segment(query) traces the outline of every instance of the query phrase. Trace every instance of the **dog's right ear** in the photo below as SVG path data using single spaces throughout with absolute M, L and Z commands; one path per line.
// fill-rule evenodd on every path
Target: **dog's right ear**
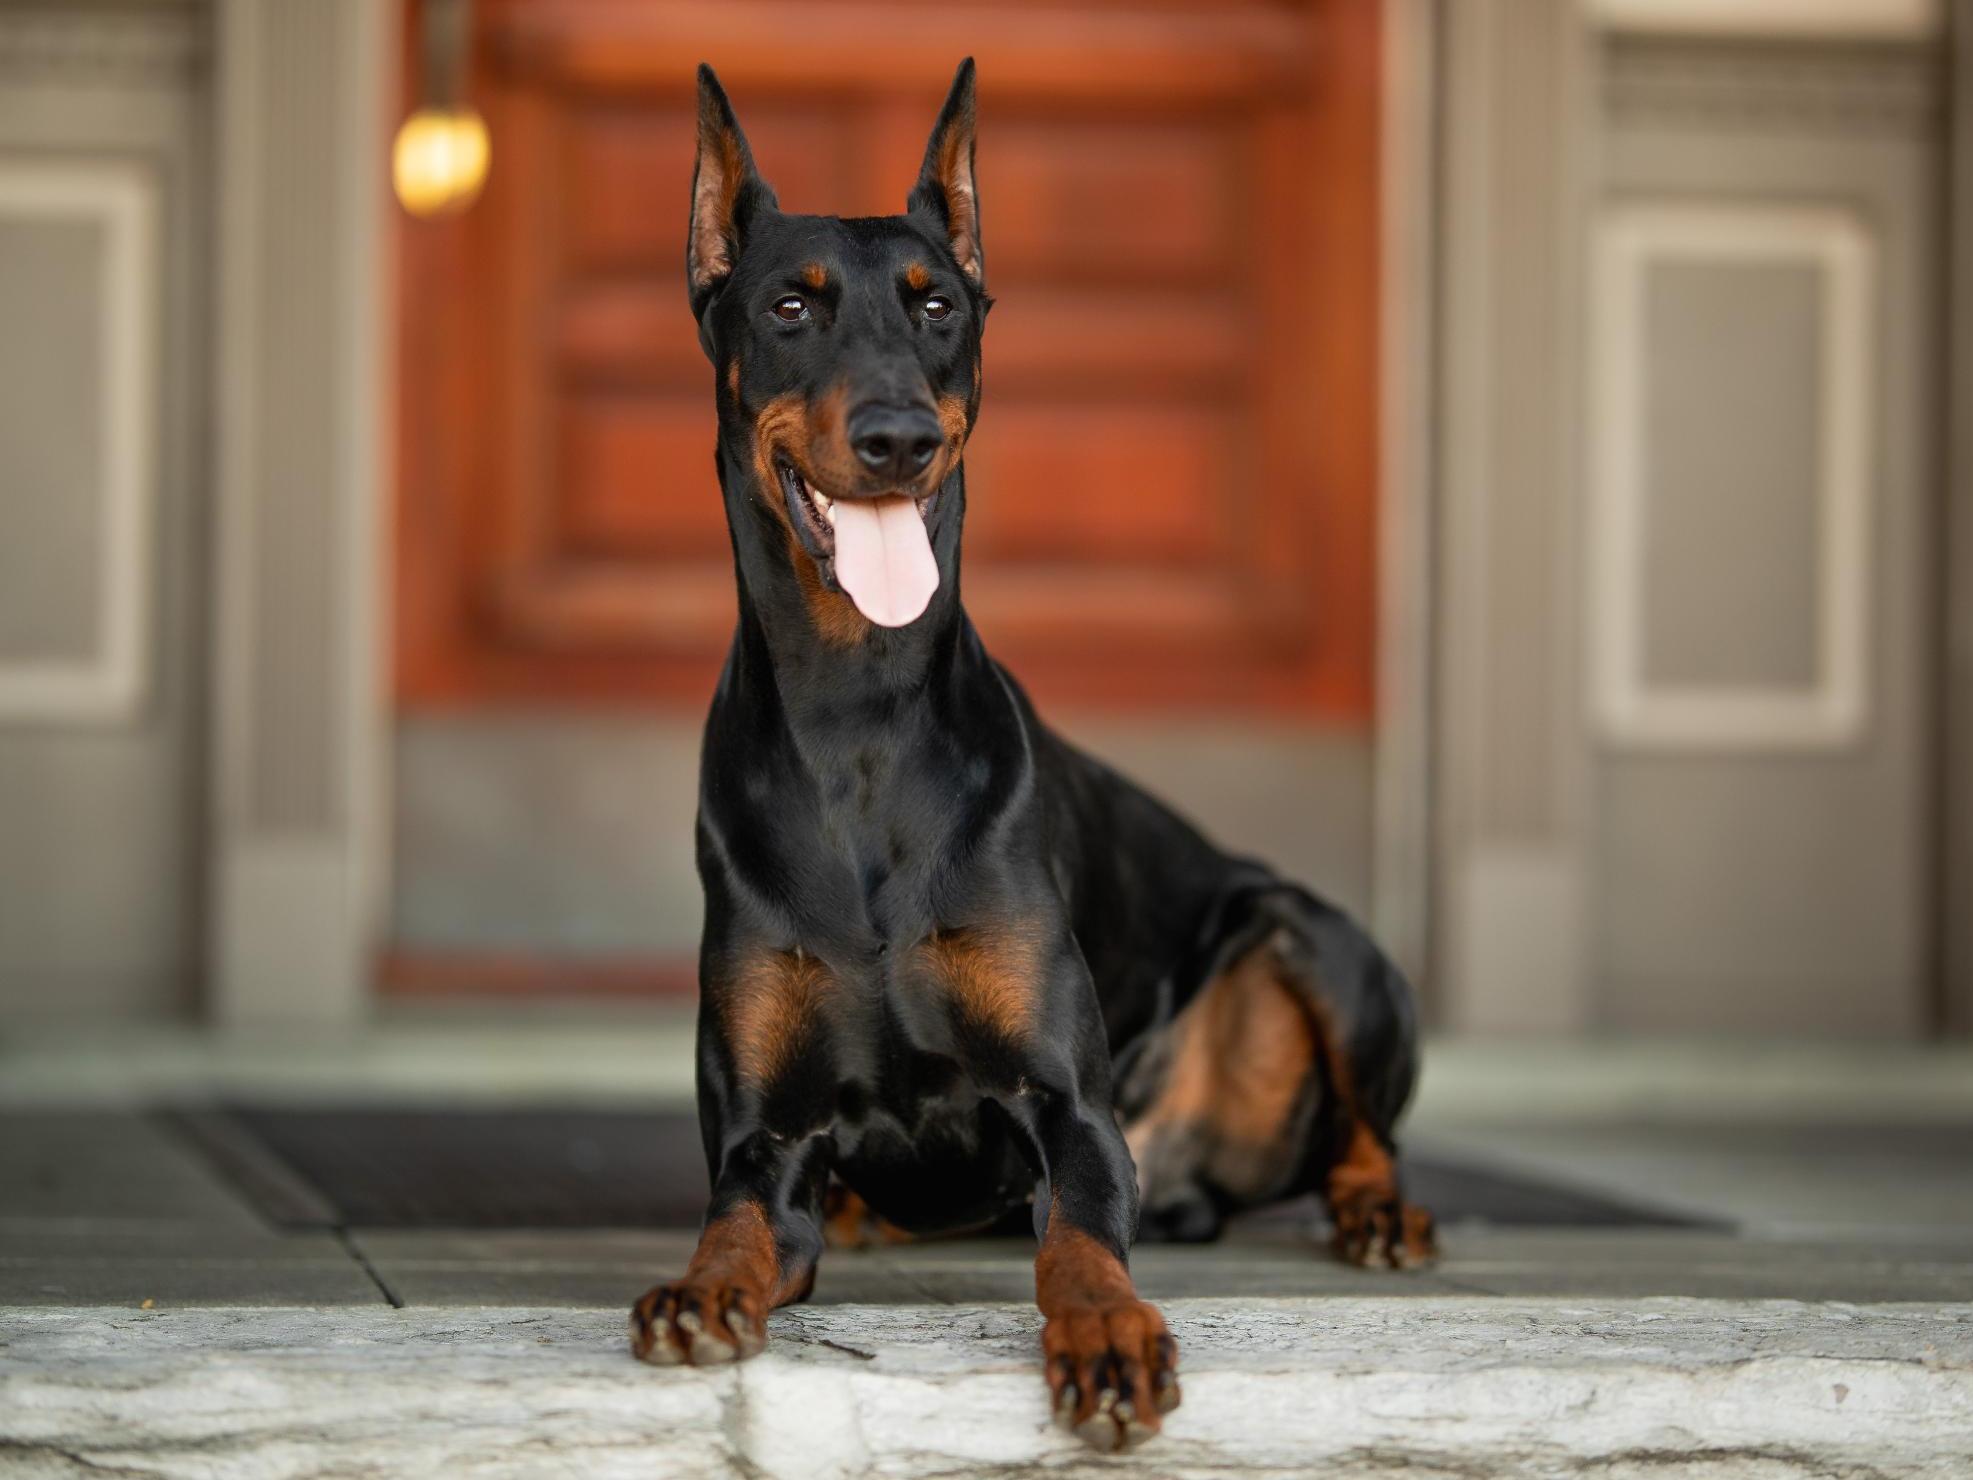
M 693 181 L 687 251 L 688 288 L 695 318 L 703 319 L 704 310 L 735 267 L 748 221 L 759 211 L 776 207 L 776 197 L 756 171 L 750 149 L 714 71 L 702 62 L 698 70 L 697 154 Z

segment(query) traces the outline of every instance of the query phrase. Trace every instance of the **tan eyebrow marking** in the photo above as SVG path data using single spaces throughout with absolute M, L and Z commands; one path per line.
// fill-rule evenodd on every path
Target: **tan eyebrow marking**
M 810 262 L 803 267 L 801 275 L 802 280 L 810 289 L 819 290 L 825 286 L 828 280 L 826 270 L 820 263 Z
M 928 268 L 921 262 L 914 261 L 907 266 L 904 274 L 906 283 L 913 291 L 922 292 L 930 286 L 931 278 Z

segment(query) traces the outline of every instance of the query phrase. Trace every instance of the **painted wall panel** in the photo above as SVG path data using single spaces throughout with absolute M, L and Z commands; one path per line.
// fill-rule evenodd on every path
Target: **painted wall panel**
M 1643 498 L 1651 516 L 1639 557 L 1643 563 L 1642 678 L 1647 685 L 1805 688 L 1816 681 L 1819 448 L 1801 429 L 1816 416 L 1822 345 L 1816 268 L 1784 261 L 1755 264 L 1673 262 L 1649 269 L 1645 318 L 1652 327 L 1645 377 L 1645 440 L 1655 453 Z
M 0 716 L 0 1023 L 47 1017 L 103 1019 L 179 1014 L 193 1002 L 200 959 L 204 446 L 205 107 L 200 85 L 207 40 L 200 6 L 117 9 L 18 6 L 0 9 L 0 392 Z
M 1800 67 L 1793 52 L 1617 46 L 1605 51 L 1612 113 L 1599 218 L 1674 208 L 1706 213 L 1721 233 L 1713 265 L 1682 256 L 1686 270 L 1751 272 L 1731 302 L 1690 279 L 1647 299 L 1641 338 L 1592 334 L 1590 363 L 1598 381 L 1623 377 L 1622 353 L 1645 355 L 1638 373 L 1661 390 L 1634 449 L 1641 518 L 1660 521 L 1660 547 L 1644 556 L 1644 612 L 1658 615 L 1657 679 L 1692 678 L 1699 708 L 1683 727 L 1615 726 L 1592 705 L 1592 1020 L 1608 1029 L 1912 1036 L 1928 1022 L 1930 748 L 1936 699 L 1930 613 L 1937 434 L 1937 110 L 1929 53 L 1826 49 Z M 1856 644 L 1854 694 L 1832 711 L 1794 710 L 1784 723 L 1734 726 L 1734 703 L 1763 694 L 1832 693 L 1832 632 Z M 1857 460 L 1851 495 L 1829 497 L 1831 451 Z M 1612 649 L 1594 644 L 1588 658 L 1591 693 L 1607 690 Z M 1601 502 L 1611 450 L 1601 416 L 1592 460 Z M 1814 266 L 1813 313 L 1791 270 Z M 1796 684 L 1806 653 L 1816 655 L 1817 686 Z
M 0 206 L 0 322 L 10 330 L 0 341 L 0 672 L 43 660 L 68 666 L 88 663 L 102 642 L 98 619 L 103 574 L 99 557 L 104 531 L 100 339 L 105 306 L 100 291 L 105 232 L 100 222 L 74 218 L 29 219 Z

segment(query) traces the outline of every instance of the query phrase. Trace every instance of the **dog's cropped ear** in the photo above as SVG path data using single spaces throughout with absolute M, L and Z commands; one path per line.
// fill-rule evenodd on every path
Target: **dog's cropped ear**
M 960 64 L 943 107 L 930 136 L 919 178 L 908 200 L 908 210 L 933 220 L 946 234 L 959 266 L 975 284 L 984 287 L 984 267 L 974 161 L 976 128 L 975 65 L 970 56 Z
M 697 152 L 692 191 L 687 253 L 688 286 L 695 317 L 701 316 L 711 297 L 732 273 L 748 223 L 759 211 L 776 207 L 776 197 L 756 171 L 750 150 L 723 89 L 711 67 L 701 63 L 698 72 Z

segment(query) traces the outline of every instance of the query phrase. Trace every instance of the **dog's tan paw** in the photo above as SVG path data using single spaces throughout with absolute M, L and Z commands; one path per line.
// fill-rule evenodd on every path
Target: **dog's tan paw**
M 757 1354 L 766 1345 L 765 1302 L 759 1292 L 736 1285 L 707 1282 L 682 1281 L 653 1287 L 633 1307 L 630 1318 L 630 1339 L 634 1356 L 657 1365 L 711 1365 L 730 1362 Z
M 1436 1263 L 1439 1253 L 1434 1219 L 1427 1209 L 1406 1203 L 1397 1195 L 1366 1191 L 1360 1195 L 1340 1200 L 1330 1207 L 1334 1227 L 1332 1246 L 1339 1259 L 1364 1268 L 1417 1269 Z
M 1163 1415 L 1178 1407 L 1181 1395 L 1177 1377 L 1177 1348 L 1159 1312 L 1147 1302 L 1136 1302 L 1070 1311 L 1048 1321 L 1042 1333 L 1047 1375 L 1056 1420 L 1098 1451 L 1109 1452 L 1134 1446 L 1159 1432 Z

